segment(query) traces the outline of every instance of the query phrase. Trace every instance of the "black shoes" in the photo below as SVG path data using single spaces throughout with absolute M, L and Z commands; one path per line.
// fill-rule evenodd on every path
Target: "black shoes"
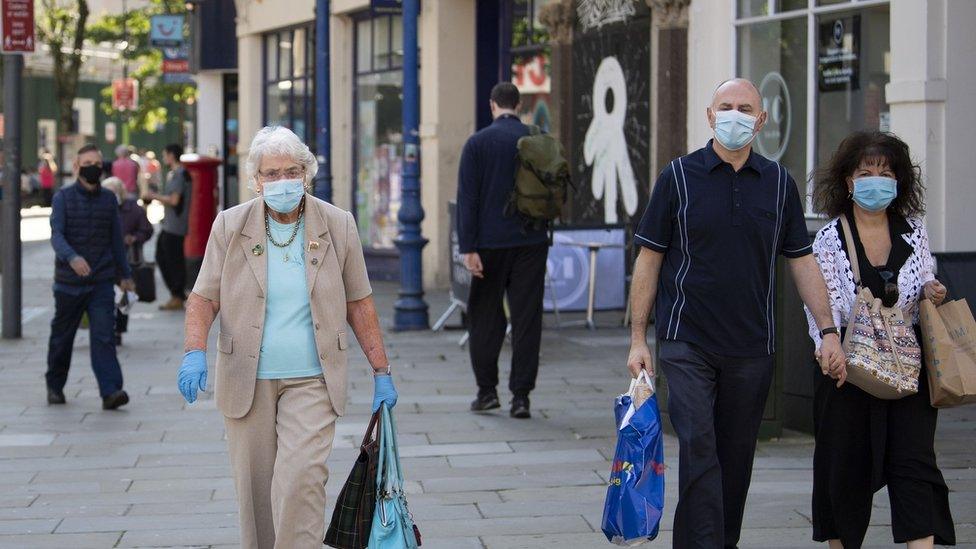
M 130 398 L 124 390 L 120 390 L 103 399 L 103 410 L 114 410 L 128 403 Z
M 528 396 L 522 395 L 518 395 L 513 397 L 511 404 L 510 416 L 513 418 L 522 419 L 531 419 L 530 404 Z
M 54 405 L 65 404 L 66 400 L 63 391 L 48 388 L 47 393 L 47 401 L 49 405 Z
M 501 406 L 496 393 L 493 392 L 489 393 L 479 393 L 478 397 L 471 403 L 471 411 L 476 412 L 483 412 L 500 408 Z M 530 402 L 527 395 L 515 395 L 511 402 L 510 417 L 520 419 L 531 419 Z
M 492 392 L 493 393 L 479 394 L 478 397 L 471 403 L 471 411 L 476 412 L 482 412 L 490 410 L 497 409 L 501 406 L 496 393 Z

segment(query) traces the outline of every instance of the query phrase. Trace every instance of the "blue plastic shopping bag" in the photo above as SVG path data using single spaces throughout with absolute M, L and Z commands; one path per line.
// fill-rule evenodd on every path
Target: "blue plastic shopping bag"
M 609 541 L 617 545 L 632 546 L 654 539 L 658 535 L 659 525 L 663 511 L 665 490 L 663 437 L 656 395 L 652 395 L 636 410 L 633 404 L 633 393 L 637 380 L 633 381 L 629 393 L 618 396 L 615 402 L 615 414 L 618 438 L 605 502 L 602 529 Z M 642 376 L 647 380 L 646 374 L 642 372 Z

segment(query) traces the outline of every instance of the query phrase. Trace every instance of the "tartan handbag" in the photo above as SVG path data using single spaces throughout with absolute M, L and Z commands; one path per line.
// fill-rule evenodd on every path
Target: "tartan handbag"
M 365 549 L 370 535 L 375 507 L 377 466 L 379 447 L 377 434 L 379 427 L 381 412 L 378 411 L 372 415 L 360 448 L 360 454 L 338 496 L 332 518 L 323 544 L 340 549 Z
M 851 266 L 858 292 L 848 324 L 843 346 L 847 356 L 847 380 L 876 398 L 889 400 L 898 399 L 917 393 L 921 363 L 921 350 L 912 326 L 905 322 L 902 310 L 896 305 L 889 307 L 883 305 L 881 299 L 874 296 L 869 288 L 862 287 L 858 257 L 850 225 L 846 217 L 842 216 L 841 221 L 845 234 Z

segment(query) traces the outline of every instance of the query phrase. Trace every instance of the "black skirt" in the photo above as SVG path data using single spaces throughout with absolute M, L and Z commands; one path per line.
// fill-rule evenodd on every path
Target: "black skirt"
M 936 463 L 934 443 L 938 411 L 930 405 L 927 376 L 923 365 L 917 394 L 897 400 L 877 399 L 849 383 L 837 389 L 836 381 L 816 370 L 814 407 L 815 437 L 813 501 L 812 505 L 813 539 L 820 542 L 839 538 L 846 549 L 861 548 L 870 519 L 873 496 L 876 491 L 888 485 L 894 543 L 901 543 L 934 535 L 936 545 L 955 545 L 955 533 L 949 506 L 947 485 Z

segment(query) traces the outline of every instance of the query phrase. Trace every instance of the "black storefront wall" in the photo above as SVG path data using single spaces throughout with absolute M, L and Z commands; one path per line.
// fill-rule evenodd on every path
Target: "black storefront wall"
M 572 87 L 574 91 L 574 102 L 572 106 L 572 165 L 576 190 L 571 194 L 571 224 L 623 224 L 636 225 L 649 199 L 651 121 L 650 102 L 651 41 L 649 17 L 637 17 L 624 22 L 606 26 L 596 30 L 577 34 L 573 40 Z M 608 191 L 616 195 L 615 204 L 606 205 Z M 633 193 L 635 200 L 626 200 L 626 193 Z M 587 154 L 588 147 L 592 149 L 592 156 Z

